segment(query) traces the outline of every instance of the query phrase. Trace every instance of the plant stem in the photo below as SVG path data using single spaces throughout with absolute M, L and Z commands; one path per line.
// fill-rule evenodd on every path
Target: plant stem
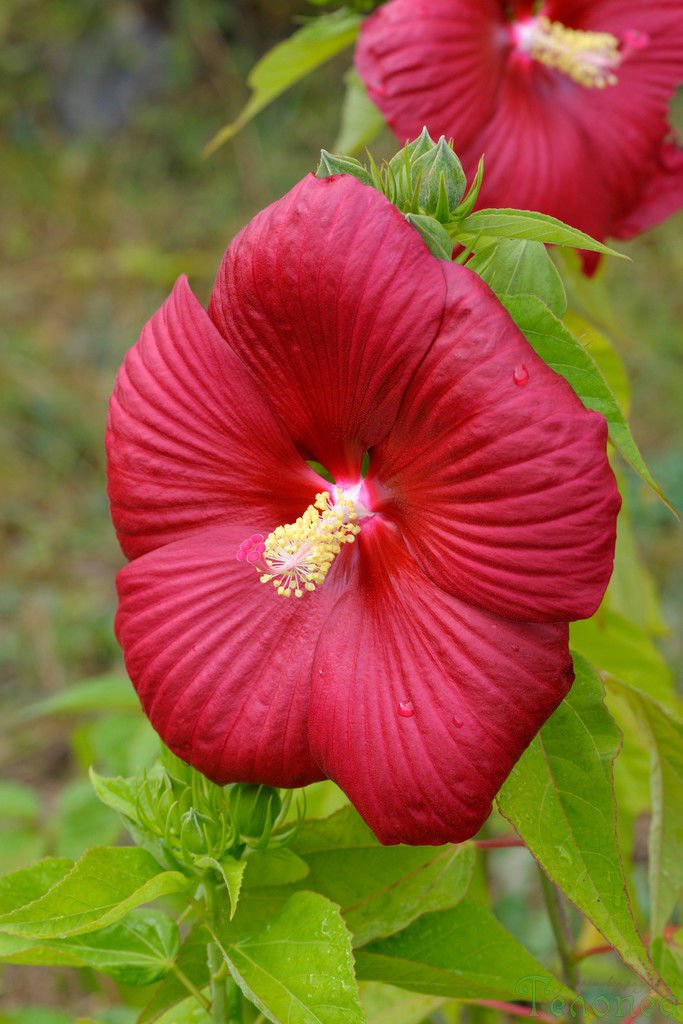
M 539 865 L 539 875 L 543 895 L 562 966 L 562 974 L 565 984 L 575 992 L 579 981 L 579 972 L 572 948 L 571 938 L 568 934 L 568 928 L 564 919 L 558 890 Z M 581 1007 L 577 1007 L 576 1021 L 581 1024 L 583 1017 Z
M 242 1007 L 241 992 L 231 976 L 224 959 L 223 952 L 216 939 L 212 938 L 207 947 L 207 960 L 210 973 L 211 995 L 211 1013 L 214 1024 L 242 1024 Z M 220 935 L 225 906 L 227 901 L 227 891 L 224 885 L 220 884 L 210 874 L 204 881 L 204 899 L 209 930 L 214 936 Z
M 187 990 L 202 1005 L 205 1010 L 210 1010 L 211 1006 L 208 1000 L 203 994 L 175 963 L 172 963 L 171 969 L 181 983 Z
M 228 1024 L 228 1012 L 229 1012 L 227 987 L 221 974 L 221 969 L 223 965 L 223 959 L 222 954 L 216 942 L 212 941 L 208 943 L 207 952 L 208 964 L 211 977 L 211 1004 L 212 1018 L 215 1024 Z
M 571 954 L 571 959 L 576 963 L 584 959 L 597 955 L 615 952 L 614 951 L 614 947 L 609 944 L 605 944 L 596 946 L 583 950 L 577 951 Z

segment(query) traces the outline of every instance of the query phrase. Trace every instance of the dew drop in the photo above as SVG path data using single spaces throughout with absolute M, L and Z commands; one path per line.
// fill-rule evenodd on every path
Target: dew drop
M 521 387 L 527 384 L 529 379 L 529 373 L 527 368 L 523 363 L 514 368 L 513 375 L 513 380 L 516 385 Z
M 451 720 L 453 725 L 454 726 L 459 729 L 463 727 L 464 726 L 464 722 L 458 719 L 457 717 L 453 716 Z
M 412 717 L 414 714 L 414 707 L 412 702 L 408 700 L 399 702 L 398 709 L 399 715 L 403 717 Z

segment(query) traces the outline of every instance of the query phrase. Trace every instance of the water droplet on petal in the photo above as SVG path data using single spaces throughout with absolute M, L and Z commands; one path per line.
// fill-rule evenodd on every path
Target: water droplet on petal
M 463 721 L 459 720 L 457 717 L 453 716 L 451 720 L 453 725 L 458 729 L 462 728 L 464 724 Z
M 518 386 L 523 386 L 527 384 L 529 379 L 529 373 L 527 367 L 523 364 L 521 364 L 515 368 L 513 374 L 514 383 Z
M 404 701 L 400 701 L 398 707 L 399 715 L 403 717 L 412 717 L 414 714 L 414 707 L 412 702 L 408 700 Z

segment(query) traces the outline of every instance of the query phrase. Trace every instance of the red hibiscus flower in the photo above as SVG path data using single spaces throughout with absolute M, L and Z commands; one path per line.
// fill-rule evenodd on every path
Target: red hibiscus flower
M 328 777 L 338 782 L 383 842 L 435 843 L 464 840 L 478 830 L 511 767 L 572 683 L 566 622 L 594 612 L 610 575 L 619 498 L 605 452 L 606 422 L 584 408 L 568 385 L 538 358 L 486 285 L 469 270 L 434 259 L 401 214 L 380 193 L 348 176 L 319 180 L 311 176 L 254 219 L 228 247 L 207 313 L 182 277 L 126 357 L 111 401 L 107 437 L 111 507 L 118 537 L 131 562 L 120 574 L 117 630 L 132 680 L 153 725 L 173 751 L 217 782 L 240 781 L 294 787 Z M 307 461 L 322 463 L 336 480 L 332 486 Z
M 486 154 L 486 168 L 479 206 L 534 209 L 559 218 L 597 238 L 628 238 L 656 224 L 683 206 L 683 150 L 670 139 L 666 109 L 683 74 L 683 0 L 547 0 L 540 5 L 520 0 L 391 0 L 364 23 L 356 52 L 356 64 L 371 97 L 401 141 L 416 136 L 425 124 L 433 136 L 450 136 L 470 178 L 482 154 Z M 599 257 L 586 253 L 586 268 L 594 268 Z

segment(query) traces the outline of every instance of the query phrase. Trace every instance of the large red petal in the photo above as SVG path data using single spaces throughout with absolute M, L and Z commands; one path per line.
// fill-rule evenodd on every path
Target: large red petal
M 325 627 L 314 664 L 311 747 L 323 770 L 343 788 L 369 825 L 384 843 L 436 844 L 463 841 L 476 833 L 490 812 L 491 801 L 525 747 L 565 695 L 573 679 L 565 624 L 516 624 L 466 604 L 438 589 L 420 573 L 393 527 L 375 520 L 363 527 L 360 538 L 362 568 L 358 585 L 340 599 Z
M 475 144 L 481 127 L 493 113 L 505 66 L 505 56 L 509 43 L 503 11 L 498 0 L 428 0 L 393 0 L 378 9 L 361 27 L 354 61 L 370 95 L 401 142 L 417 136 L 425 124 L 436 138 L 441 134 L 454 138 L 456 152 L 460 153 Z
M 254 568 L 235 559 L 236 551 L 246 528 L 233 526 L 207 529 L 139 558 L 122 570 L 117 580 L 120 602 L 115 628 L 125 656 L 126 665 L 144 709 L 158 733 L 173 751 L 218 783 L 237 781 L 284 786 L 302 786 L 323 776 L 310 754 L 308 736 L 311 666 L 322 624 L 340 593 L 332 583 L 300 599 L 279 597 L 271 585 L 261 584 Z
M 614 237 L 627 239 L 661 223 L 671 215 L 683 208 L 683 148 L 672 142 L 665 142 L 661 149 L 657 168 L 650 178 L 636 206 L 613 227 Z
M 305 465 L 254 379 L 216 329 L 182 277 L 167 300 L 146 325 L 119 372 L 110 404 L 107 429 L 108 487 L 114 523 L 124 552 L 131 558 L 183 536 L 197 528 L 219 522 L 247 521 L 266 534 L 279 524 L 295 520 L 310 503 L 323 481 Z
M 449 287 L 449 305 L 442 331 L 410 385 L 391 435 L 372 453 L 368 486 L 374 493 L 374 506 L 400 524 L 414 558 L 433 581 L 453 594 L 510 618 L 532 621 L 568 620 L 590 616 L 598 606 L 612 569 L 619 495 L 606 455 L 606 423 L 601 415 L 586 410 L 568 384 L 538 357 L 485 284 L 465 268 L 443 264 Z
M 304 455 L 322 462 L 336 478 L 357 477 L 364 450 L 387 434 L 410 376 L 436 334 L 443 309 L 444 287 L 439 264 L 396 208 L 373 189 L 348 176 L 321 179 L 309 175 L 287 195 L 257 216 L 232 243 L 224 257 L 209 309 L 220 330 L 260 382 Z

